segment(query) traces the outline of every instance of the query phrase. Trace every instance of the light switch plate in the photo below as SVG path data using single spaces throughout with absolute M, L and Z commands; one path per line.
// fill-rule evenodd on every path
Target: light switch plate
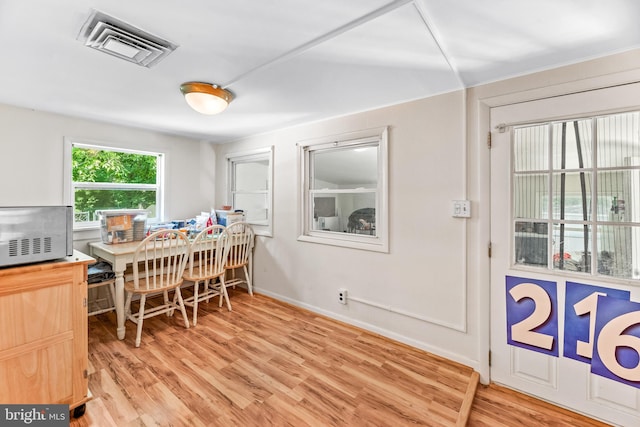
M 467 218 L 471 217 L 470 205 L 470 201 L 466 200 L 454 200 L 452 204 L 452 216 L 455 217 Z

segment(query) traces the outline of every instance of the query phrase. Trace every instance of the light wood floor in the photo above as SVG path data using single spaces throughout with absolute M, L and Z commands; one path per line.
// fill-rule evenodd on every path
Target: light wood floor
M 89 317 L 89 387 L 95 399 L 87 403 L 85 415 L 71 421 L 71 426 L 360 426 L 455 426 L 470 380 L 472 369 L 258 294 L 251 298 L 244 290 L 231 291 L 232 312 L 218 308 L 218 302 L 201 305 L 197 326 L 186 329 L 180 324 L 180 313 L 172 317 L 161 316 L 145 320 L 141 348 L 134 348 L 135 325 L 127 321 L 127 338 L 120 342 L 115 336 L 115 315 L 111 313 Z M 478 386 L 468 426 L 604 426 L 594 421 L 502 388 Z

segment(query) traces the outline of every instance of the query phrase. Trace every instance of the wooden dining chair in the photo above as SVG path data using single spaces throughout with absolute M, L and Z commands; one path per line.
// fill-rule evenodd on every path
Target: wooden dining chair
M 193 307 L 192 324 L 197 325 L 198 306 L 199 302 L 204 301 L 208 302 L 213 297 L 220 296 L 219 307 L 225 299 L 228 310 L 232 311 L 225 284 L 225 267 L 229 249 L 227 236 L 224 225 L 212 225 L 201 231 L 192 242 L 187 267 L 183 276 L 186 281 L 190 281 L 194 283 L 192 295 L 184 299 L 185 305 Z
M 165 313 L 171 317 L 175 310 L 179 309 L 183 317 L 185 328 L 190 328 L 180 287 L 183 283 L 183 276 L 188 258 L 190 245 L 187 236 L 178 230 L 158 230 L 145 238 L 137 247 L 133 256 L 133 275 L 132 280 L 125 282 L 125 290 L 127 294 L 125 309 L 126 318 L 137 324 L 137 332 L 135 342 L 136 347 L 140 347 L 143 320 Z M 162 304 L 146 308 L 147 298 L 161 294 L 163 298 Z M 135 313 L 131 311 L 132 300 L 134 295 L 140 295 L 139 308 Z M 169 299 L 169 293 L 174 290 L 173 298 Z
M 251 271 L 248 267 L 251 251 L 253 250 L 255 233 L 251 225 L 246 222 L 237 222 L 227 226 L 226 230 L 229 240 L 229 253 L 226 266 L 226 270 L 231 272 L 231 278 L 228 278 L 225 282 L 226 287 L 235 286 L 242 284 L 246 284 L 249 294 L 253 295 Z M 236 270 L 242 268 L 244 273 L 244 277 L 240 278 L 236 276 Z

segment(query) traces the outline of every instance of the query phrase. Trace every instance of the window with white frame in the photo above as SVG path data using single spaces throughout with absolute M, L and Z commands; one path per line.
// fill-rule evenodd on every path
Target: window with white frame
M 242 210 L 245 215 L 245 220 L 253 226 L 256 234 L 270 236 L 272 235 L 272 214 L 273 210 L 272 195 L 272 179 L 273 147 L 238 153 L 234 153 L 226 155 L 228 175 L 228 203 L 235 210 Z
M 388 252 L 388 188 L 387 181 L 388 167 L 387 154 L 388 132 L 386 127 L 306 141 L 299 144 L 300 186 L 300 233 L 299 240 L 304 241 L 383 252 Z
M 74 141 L 65 139 L 65 198 L 69 204 L 74 206 L 74 226 L 81 228 L 99 226 L 96 211 L 108 209 L 145 209 L 148 213 L 148 219 L 152 222 L 161 219 L 163 192 L 162 180 L 164 164 L 163 154 L 110 147 L 106 145 Z
M 621 279 L 640 279 L 640 112 L 626 112 L 618 114 L 581 118 L 563 121 L 517 126 L 512 130 L 512 144 L 513 256 L 513 264 L 522 266 L 545 268 L 563 272 L 605 276 Z

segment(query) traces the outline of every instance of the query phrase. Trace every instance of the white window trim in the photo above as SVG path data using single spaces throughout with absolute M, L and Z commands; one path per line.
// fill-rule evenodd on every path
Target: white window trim
M 298 241 L 310 242 L 343 247 L 388 253 L 389 247 L 388 166 L 388 127 L 378 128 L 318 138 L 299 142 L 298 147 L 298 214 Z M 309 152 L 330 144 L 344 146 L 376 141 L 378 142 L 378 179 L 376 215 L 376 236 L 360 235 L 346 233 L 312 230 L 310 222 L 309 172 Z
M 64 137 L 64 146 L 63 150 L 64 156 L 63 164 L 64 164 L 63 178 L 64 182 L 63 187 L 63 199 L 65 204 L 73 207 L 75 212 L 74 193 L 74 188 L 72 177 L 72 151 L 74 146 L 86 148 L 91 148 L 137 154 L 158 156 L 157 181 L 158 185 L 146 184 L 141 184 L 140 187 L 146 187 L 157 189 L 157 201 L 156 206 L 157 218 L 150 219 L 150 221 L 162 221 L 164 217 L 164 175 L 165 157 L 164 153 L 122 148 L 114 144 L 104 142 Z M 99 221 L 95 221 L 79 224 L 74 222 L 74 230 L 81 230 L 98 229 L 100 226 Z M 99 185 L 100 188 L 106 188 L 113 185 L 108 183 Z
M 233 163 L 237 162 L 264 159 L 266 158 L 269 161 L 268 172 L 267 207 L 268 213 L 267 220 L 267 224 L 251 224 L 256 234 L 269 237 L 273 237 L 273 173 L 274 145 L 269 147 L 246 151 L 229 153 L 225 156 L 227 169 L 226 174 L 227 179 L 226 184 L 227 191 L 225 205 L 232 205 L 233 195 L 232 185 L 233 181 Z

